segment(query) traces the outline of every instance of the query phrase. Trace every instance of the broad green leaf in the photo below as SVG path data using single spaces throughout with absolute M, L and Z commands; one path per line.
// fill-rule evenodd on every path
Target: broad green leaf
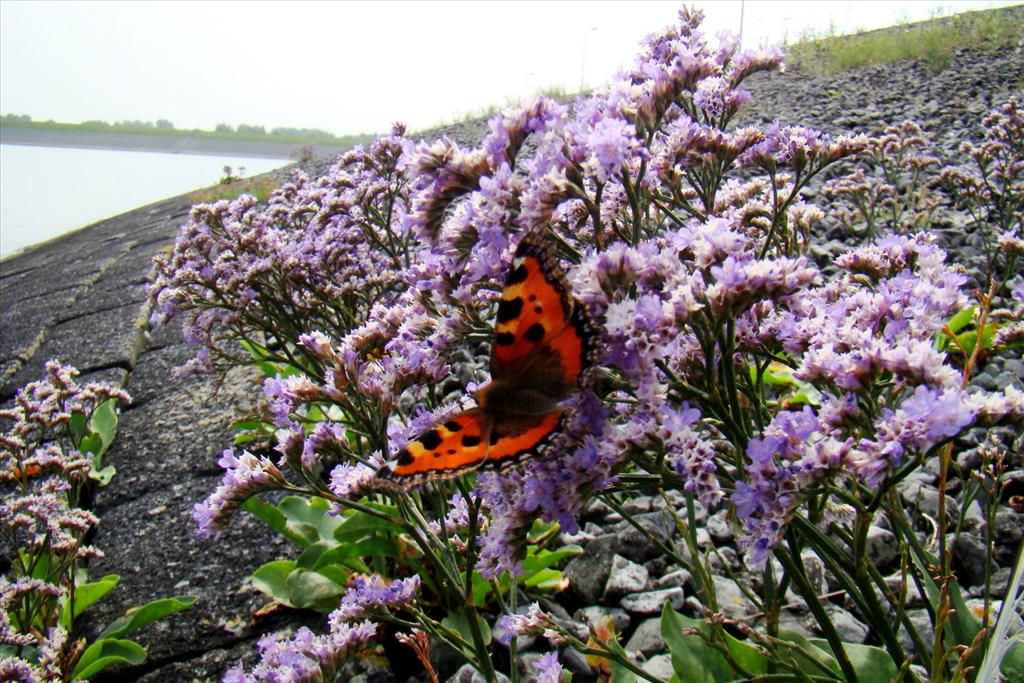
M 60 625 L 70 632 L 72 623 L 89 607 L 97 602 L 118 584 L 121 576 L 110 574 L 96 581 L 79 584 L 75 589 L 73 605 L 68 599 L 63 601 L 60 617 Z
M 946 326 L 954 333 L 959 332 L 972 323 L 977 307 L 971 306 L 950 317 L 946 322 Z
M 88 433 L 81 441 L 79 445 L 79 450 L 84 454 L 88 454 L 95 457 L 101 455 L 103 450 L 103 443 L 101 438 L 98 434 L 92 433 Z
M 116 401 L 113 399 L 108 399 L 99 405 L 94 412 L 91 419 L 90 424 L 91 431 L 99 436 L 102 441 L 102 447 L 101 454 L 105 452 L 111 445 L 116 435 L 118 420 L 118 416 L 116 410 Z
M 88 475 L 90 479 L 97 481 L 99 486 L 107 486 L 117 472 L 113 465 L 109 465 L 97 469 L 94 458 L 94 464 Z
M 710 647 L 700 635 L 683 635 L 683 629 L 695 628 L 705 635 L 710 635 L 710 628 L 704 621 L 689 618 L 673 611 L 666 602 L 661 619 L 661 634 L 669 649 L 675 672 L 681 680 L 690 683 L 715 683 L 736 680 L 737 674 L 721 653 Z M 754 646 L 723 633 L 725 642 L 736 662 L 752 674 L 764 673 L 767 669 L 766 656 Z
M 398 546 L 393 538 L 371 537 L 358 542 L 342 544 L 335 544 L 318 558 L 315 564 L 308 568 L 316 568 L 328 564 L 342 564 L 351 559 L 367 557 L 398 557 Z
M 899 669 L 885 650 L 877 647 L 851 643 L 843 643 L 843 648 L 859 678 L 863 681 L 890 681 L 896 679 Z M 808 642 L 827 653 L 833 655 L 832 649 L 825 639 L 813 638 Z
M 255 516 L 272 529 L 302 547 L 307 547 L 311 543 L 306 537 L 289 528 L 287 517 L 275 506 L 265 502 L 256 497 L 250 497 L 241 507 Z
M 333 538 L 337 541 L 347 543 L 356 542 L 373 533 L 378 533 L 396 536 L 401 533 L 401 529 L 398 525 L 374 515 L 359 511 L 355 512 L 346 518 L 338 517 L 340 522 L 333 532 Z
M 546 569 L 559 562 L 566 559 L 577 556 L 583 553 L 583 548 L 575 544 L 571 544 L 560 547 L 556 550 L 539 549 L 531 548 L 522 564 L 523 576 L 529 576 L 533 573 Z
M 306 547 L 297 559 L 296 564 L 297 568 L 306 569 L 312 569 L 316 567 L 322 555 L 333 546 L 323 542 L 316 542 Z
M 252 574 L 252 582 L 255 587 L 272 599 L 290 606 L 295 607 L 291 600 L 291 592 L 286 581 L 296 566 L 296 562 L 289 560 L 270 561 L 263 565 Z
M 86 434 L 87 419 L 84 413 L 80 412 L 74 412 L 71 416 L 68 425 L 72 438 L 75 443 L 79 443 Z
M 197 600 L 196 596 L 185 595 L 154 600 L 141 606 L 128 609 L 124 615 L 113 622 L 100 634 L 100 638 L 120 638 L 133 632 L 157 620 L 182 611 L 192 606 Z
M 519 582 L 522 586 L 531 587 L 542 591 L 559 590 L 565 587 L 565 579 L 562 571 L 554 569 L 545 569 L 534 573 Z
M 131 640 L 107 639 L 100 639 L 88 647 L 83 653 L 71 675 L 72 679 L 88 679 L 109 666 L 120 664 L 128 664 L 137 665 L 145 661 L 147 653 L 143 647 Z
M 779 640 L 791 642 L 800 647 L 800 650 L 794 649 L 787 650 L 786 645 L 781 643 L 777 647 L 775 654 L 782 661 L 792 661 L 797 669 L 818 675 L 826 674 L 822 667 L 828 670 L 828 674 L 837 677 L 841 676 L 841 668 L 832 653 L 820 649 L 814 646 L 809 639 L 797 632 L 783 629 L 779 633 Z
M 1024 643 L 1018 643 L 1012 647 L 1005 657 L 1001 667 L 1001 671 L 1006 677 L 1008 681 L 1024 681 Z
M 297 568 L 287 576 L 286 582 L 292 604 L 299 608 L 309 608 L 323 612 L 329 612 L 337 607 L 341 596 L 344 592 L 344 586 L 326 577 L 321 573 Z
M 347 586 L 348 582 L 352 575 L 352 571 L 338 564 L 329 564 L 313 570 L 317 573 L 332 581 L 340 586 Z M 364 565 L 361 569 L 360 573 L 368 573 Z
M 333 540 L 335 532 L 344 523 L 338 517 L 328 514 L 331 505 L 323 498 L 315 497 L 307 498 L 296 496 L 285 497 L 278 505 L 278 509 L 286 516 L 288 527 L 307 538 L 310 543 Z
M 442 620 L 442 625 L 459 633 L 466 642 L 473 643 L 473 639 L 470 619 L 475 618 L 477 623 L 477 627 L 481 632 L 484 643 L 490 643 L 492 636 L 491 630 L 489 626 L 480 616 L 474 612 L 472 617 L 465 613 L 461 613 L 449 612 L 446 617 Z

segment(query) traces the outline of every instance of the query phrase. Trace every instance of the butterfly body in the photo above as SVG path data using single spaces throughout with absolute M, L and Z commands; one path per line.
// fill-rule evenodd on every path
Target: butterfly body
M 571 290 L 551 247 L 542 234 L 529 233 L 520 241 L 498 305 L 490 367 L 493 380 L 473 394 L 478 406 L 455 415 L 424 433 L 396 454 L 393 462 L 381 469 L 377 477 L 386 484 L 404 490 L 429 480 L 453 477 L 476 467 L 501 468 L 511 466 L 543 449 L 550 436 L 558 431 L 564 412 L 561 402 L 571 393 L 589 359 L 593 331 L 583 309 L 573 301 Z

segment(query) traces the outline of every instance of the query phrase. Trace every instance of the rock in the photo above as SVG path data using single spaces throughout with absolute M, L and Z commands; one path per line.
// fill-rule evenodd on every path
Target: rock
M 780 613 L 779 620 L 779 626 L 780 630 L 791 631 L 798 633 L 806 638 L 814 638 L 819 636 L 814 627 L 815 623 L 813 616 L 805 612 L 793 612 L 789 610 L 784 610 Z
M 840 638 L 843 642 L 847 642 L 860 644 L 865 642 L 871 630 L 846 610 L 833 604 L 826 605 L 826 610 Z
M 718 544 L 724 544 L 730 542 L 734 536 L 731 520 L 730 522 L 727 509 L 723 509 L 712 515 L 707 520 L 706 527 L 712 539 Z
M 733 580 L 717 575 L 713 577 L 719 610 L 729 619 L 737 619 L 744 617 L 751 616 L 757 612 L 756 607 Z
M 966 587 L 984 583 L 988 555 L 986 551 L 984 542 L 977 537 L 967 533 L 960 533 L 952 544 L 954 568 L 961 584 Z
M 618 540 L 617 552 L 630 560 L 641 563 L 662 554 L 661 550 L 648 537 L 629 522 L 622 521 L 610 528 L 609 533 L 615 535 Z M 661 543 L 668 544 L 675 530 L 674 521 L 671 514 L 665 510 L 635 515 L 634 519 L 644 529 Z
M 631 613 L 643 615 L 660 613 L 667 600 L 673 609 L 681 609 L 685 596 L 682 588 L 677 587 L 639 593 L 635 593 L 625 596 L 620 602 L 621 607 Z
M 923 642 L 926 649 L 930 651 L 933 645 L 933 626 L 927 610 L 923 609 L 913 609 L 907 611 L 907 615 Z M 898 637 L 902 646 L 906 652 L 911 653 L 916 651 L 916 648 L 911 637 L 904 626 L 898 632 Z
M 660 618 L 650 618 L 640 623 L 625 645 L 626 651 L 630 653 L 641 652 L 644 656 L 666 651 L 666 644 L 661 634 Z
M 899 547 L 894 533 L 873 525 L 868 530 L 865 550 L 868 558 L 880 569 L 887 568 L 895 562 L 899 555 Z
M 669 680 L 675 674 L 670 654 L 658 654 L 642 664 L 641 668 L 656 678 L 662 680 Z
M 596 537 L 585 545 L 584 553 L 573 558 L 566 566 L 564 574 L 570 585 L 570 590 L 586 604 L 595 604 L 604 591 L 619 538 L 611 534 L 605 534 Z
M 603 593 L 603 599 L 605 603 L 610 603 L 623 596 L 630 593 L 642 592 L 646 586 L 649 578 L 648 571 L 645 567 L 616 554 L 612 560 L 608 578 Z
M 1024 537 L 1024 515 L 1013 511 L 1004 509 L 997 512 L 994 527 L 994 540 L 996 548 L 996 561 L 1001 565 L 1009 565 L 1015 558 L 1016 553 Z
M 683 587 L 692 588 L 693 584 L 693 575 L 686 569 L 678 569 L 651 582 L 651 589 L 660 589 L 674 587 Z
M 566 647 L 560 654 L 560 660 L 564 667 L 574 674 L 581 677 L 592 677 L 594 674 L 594 670 L 588 663 L 585 655 L 570 647 Z M 580 680 L 575 677 L 574 680 Z

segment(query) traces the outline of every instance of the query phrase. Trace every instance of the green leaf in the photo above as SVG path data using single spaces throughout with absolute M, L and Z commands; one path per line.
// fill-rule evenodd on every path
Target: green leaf
M 1024 643 L 1018 643 L 1012 646 L 1002 662 L 1001 671 L 1006 677 L 1008 681 L 1024 681 Z
M 972 306 L 962 310 L 949 318 L 946 322 L 945 326 L 949 328 L 954 334 L 959 332 L 972 323 L 977 307 Z
M 791 661 L 795 668 L 818 675 L 831 675 L 841 680 L 842 671 L 837 661 L 831 652 L 815 647 L 810 640 L 798 632 L 782 629 L 779 633 L 779 640 L 791 642 L 799 646 L 800 650 L 794 649 L 787 649 L 785 643 L 780 643 L 774 653 L 779 661 Z M 827 674 L 822 667 L 828 670 Z
M 137 665 L 145 661 L 147 653 L 143 647 L 131 640 L 105 639 L 100 639 L 88 647 L 83 653 L 71 675 L 71 679 L 88 679 L 107 667 L 118 664 L 126 664 Z
M 86 434 L 87 419 L 84 413 L 80 412 L 74 412 L 71 416 L 68 425 L 72 438 L 75 443 L 80 443 L 82 439 Z
M 94 412 L 90 424 L 91 431 L 99 436 L 102 442 L 102 447 L 100 454 L 105 453 L 113 442 L 117 432 L 118 418 L 115 399 L 108 399 L 99 405 Z
M 466 613 L 449 612 L 442 620 L 442 625 L 459 633 L 466 642 L 473 643 L 473 639 L 470 619 L 475 618 L 477 623 L 477 627 L 481 632 L 484 643 L 490 643 L 492 636 L 491 630 L 488 624 L 482 618 L 479 614 L 473 612 L 473 618 Z
M 280 560 L 269 562 L 263 565 L 253 573 L 251 579 L 254 586 L 259 590 L 273 599 L 289 606 L 296 607 L 291 601 L 291 593 L 287 583 L 287 579 L 296 567 L 296 562 L 291 560 Z
M 565 587 L 565 579 L 562 571 L 555 569 L 544 569 L 529 576 L 520 581 L 520 585 L 533 588 L 542 591 L 556 591 Z
M 120 638 L 133 632 L 153 622 L 189 608 L 197 601 L 197 596 L 183 595 L 154 600 L 141 606 L 128 609 L 124 615 L 113 622 L 100 634 L 100 638 Z
M 336 516 L 328 514 L 330 507 L 329 503 L 325 499 L 317 497 L 306 498 L 297 496 L 291 496 L 284 498 L 278 505 L 278 509 L 286 516 L 288 528 L 306 538 L 310 544 L 319 541 L 330 541 L 335 539 L 334 534 L 343 522 Z
M 97 602 L 118 584 L 121 576 L 110 574 L 96 581 L 79 584 L 75 589 L 73 605 L 73 612 L 71 600 L 64 600 L 60 616 L 60 625 L 70 632 L 72 623 L 89 607 Z
M 79 449 L 82 453 L 91 455 L 95 457 L 100 456 L 103 450 L 103 443 L 101 438 L 98 434 L 92 433 L 88 433 L 81 441 L 79 445 Z
M 695 628 L 706 636 L 710 635 L 711 629 L 704 621 L 689 618 L 673 611 L 666 602 L 661 619 L 661 634 L 669 649 L 674 670 L 681 680 L 690 683 L 717 683 L 735 680 L 738 675 L 722 654 L 707 644 L 700 635 L 683 635 L 683 629 Z M 751 674 L 764 673 L 767 669 L 766 655 L 753 646 L 723 633 L 724 641 L 734 659 Z
M 254 515 L 272 529 L 302 547 L 307 547 L 310 543 L 307 537 L 288 527 L 288 518 L 275 506 L 265 502 L 254 496 L 245 501 L 241 508 Z
M 333 533 L 333 538 L 338 541 L 344 543 L 356 542 L 371 534 L 383 534 L 390 537 L 397 537 L 401 532 L 401 528 L 396 524 L 385 519 L 360 511 L 355 511 L 346 518 L 338 517 L 342 520 Z
M 859 678 L 863 681 L 889 681 L 894 680 L 898 677 L 899 668 L 885 650 L 874 646 L 869 646 L 851 643 L 843 643 L 843 648 Z M 832 649 L 825 639 L 814 638 L 809 640 L 811 644 L 829 654 L 834 656 Z
M 108 465 L 104 467 L 97 469 L 94 463 L 94 468 L 90 470 L 88 475 L 90 479 L 97 481 L 99 486 L 107 486 L 117 472 L 113 465 Z
M 297 568 L 288 575 L 286 582 L 291 604 L 298 608 L 309 608 L 326 613 L 331 611 L 337 607 L 341 596 L 344 592 L 344 586 L 329 579 L 321 573 Z
M 523 575 L 528 576 L 536 572 L 546 569 L 563 560 L 577 556 L 583 553 L 583 549 L 579 545 L 571 544 L 560 547 L 556 550 L 538 549 L 532 546 L 522 564 Z

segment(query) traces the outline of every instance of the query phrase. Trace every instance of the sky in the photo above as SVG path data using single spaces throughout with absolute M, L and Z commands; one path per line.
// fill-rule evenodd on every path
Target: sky
M 29 114 L 33 119 L 65 122 L 169 119 L 178 128 L 212 128 L 219 123 L 318 128 L 337 134 L 387 131 L 392 121 L 402 121 L 415 131 L 497 104 L 502 105 L 554 86 L 572 91 L 609 82 L 618 70 L 630 64 L 643 37 L 675 21 L 679 2 L 211 2 L 56 2 L 0 0 L 0 113 Z M 696 3 L 706 12 L 705 33 L 741 30 L 744 48 L 792 42 L 809 32 L 847 33 L 977 9 L 1017 4 L 1021 1 L 894 2 L 877 0 L 797 2 L 722 0 Z

